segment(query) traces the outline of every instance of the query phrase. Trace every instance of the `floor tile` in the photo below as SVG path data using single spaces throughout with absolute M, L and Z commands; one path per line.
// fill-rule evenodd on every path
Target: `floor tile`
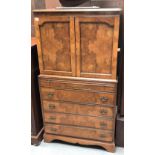
M 43 140 L 39 146 L 31 146 L 31 155 L 114 155 L 112 154 L 119 155 L 124 155 L 124 149 L 120 147 L 117 147 L 115 153 L 110 153 L 100 148 L 96 147 L 91 148 L 89 145 L 89 147 L 85 146 L 76 145 L 60 142 L 58 142 L 44 143 Z

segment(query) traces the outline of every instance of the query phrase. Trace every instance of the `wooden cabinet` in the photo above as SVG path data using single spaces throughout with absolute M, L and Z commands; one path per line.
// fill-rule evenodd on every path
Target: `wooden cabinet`
M 98 9 L 94 10 L 86 9 L 69 10 L 67 9 L 63 10 L 59 9 L 59 10 L 34 10 L 35 18 L 35 25 L 36 35 L 38 42 L 39 62 L 40 72 L 39 79 L 40 93 L 42 105 L 42 110 L 45 130 L 44 139 L 47 142 L 57 139 L 73 143 L 78 143 L 88 145 L 98 145 L 113 153 L 115 149 L 115 144 L 114 140 L 115 132 L 116 102 L 117 90 L 117 76 L 116 78 L 118 38 L 119 30 L 119 9 L 113 10 Z
M 38 30 L 36 33 L 40 41 L 40 64 L 41 74 L 63 75 L 66 76 L 73 76 L 93 78 L 116 79 L 117 57 L 118 40 L 119 24 L 119 16 L 115 16 L 111 15 L 110 17 L 108 16 L 69 17 L 70 16 L 49 16 L 39 19 L 36 18 L 36 26 Z

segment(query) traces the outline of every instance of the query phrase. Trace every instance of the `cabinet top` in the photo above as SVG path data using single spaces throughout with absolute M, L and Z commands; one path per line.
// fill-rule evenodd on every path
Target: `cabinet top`
M 76 7 L 75 8 L 71 7 L 73 8 L 63 8 L 49 9 L 41 9 L 33 10 L 34 13 L 42 13 L 40 12 L 44 13 L 48 12 L 46 13 L 53 13 L 51 12 L 55 13 L 59 13 L 59 12 L 63 13 L 68 12 L 72 13 L 73 12 L 77 13 L 82 12 L 80 13 L 85 12 L 101 12 L 105 13 L 103 12 L 108 13 L 108 12 L 112 13 L 110 12 L 118 13 L 122 11 L 122 9 L 120 8 L 88 8 L 86 7 L 82 8 L 78 7 L 80 8 Z

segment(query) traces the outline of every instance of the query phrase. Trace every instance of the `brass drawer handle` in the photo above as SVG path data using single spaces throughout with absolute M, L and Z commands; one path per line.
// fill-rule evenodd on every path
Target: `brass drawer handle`
M 56 117 L 51 117 L 48 119 L 52 120 L 56 120 Z
M 109 101 L 108 100 L 108 98 L 106 97 L 102 97 L 99 99 L 103 102 Z
M 107 127 L 107 124 L 105 123 L 100 123 L 101 128 L 103 128 Z
M 101 134 L 100 137 L 102 138 L 106 138 L 106 135 L 105 134 Z
M 55 109 L 56 108 L 55 105 L 51 104 L 49 104 L 49 109 Z
M 48 97 L 51 97 L 55 94 L 52 93 L 48 93 Z
M 50 79 L 47 80 L 49 83 L 53 81 Z
M 51 131 L 55 131 L 54 132 L 58 130 L 55 128 L 51 128 Z
M 107 114 L 109 112 L 107 110 L 103 109 L 99 111 L 101 112 L 99 113 L 103 114 Z

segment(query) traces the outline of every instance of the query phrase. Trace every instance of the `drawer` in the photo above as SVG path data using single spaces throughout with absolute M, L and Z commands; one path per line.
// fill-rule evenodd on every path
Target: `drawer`
M 67 113 L 76 114 L 85 115 L 96 116 L 100 116 L 113 117 L 114 115 L 114 108 L 112 107 L 105 107 L 98 105 L 94 104 L 90 105 L 80 104 L 70 102 L 66 102 L 50 101 L 44 101 L 46 100 L 42 101 L 43 108 L 45 112 L 56 112 Z
M 79 90 L 60 90 L 49 88 L 42 87 L 40 88 L 41 96 L 42 100 L 59 101 L 68 102 L 80 103 L 91 104 L 101 104 L 105 105 L 106 104 L 110 104 L 114 105 L 115 103 L 115 94 L 111 93 L 95 92 L 91 92 Z
M 101 130 L 99 129 L 95 129 L 80 127 L 71 126 L 63 125 L 58 125 L 50 124 L 52 125 L 47 124 L 49 125 L 45 125 L 45 132 L 51 134 L 61 135 L 64 136 L 68 136 L 80 138 L 95 140 L 108 142 L 112 142 L 113 140 L 113 136 L 112 132 L 108 131 Z
M 102 116 L 98 117 L 87 116 L 77 115 L 70 114 L 56 113 L 44 113 L 44 121 L 47 123 L 53 123 L 57 124 L 70 125 L 86 127 L 97 128 L 108 130 L 113 130 L 113 119 L 106 119 Z
M 91 91 L 99 91 L 112 92 L 116 92 L 116 83 L 112 83 L 98 82 L 87 82 L 83 81 L 69 80 L 61 80 L 50 78 L 45 78 L 41 77 L 39 78 L 40 84 L 40 86 L 45 87 L 51 87 L 55 89 L 75 89 Z

